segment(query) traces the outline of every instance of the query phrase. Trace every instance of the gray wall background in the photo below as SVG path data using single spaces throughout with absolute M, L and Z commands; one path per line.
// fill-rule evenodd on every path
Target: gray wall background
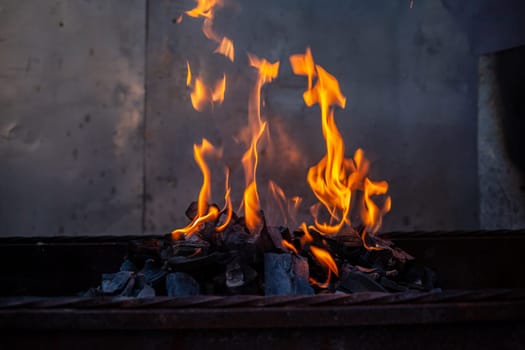
M 336 112 L 336 120 L 347 145 L 347 156 L 361 146 L 372 161 L 372 178 L 389 180 L 394 209 L 385 217 L 383 230 L 440 230 L 525 226 L 521 210 L 511 219 L 500 220 L 496 215 L 480 220 L 480 212 L 505 202 L 480 190 L 502 179 L 502 167 L 482 154 L 505 151 L 497 142 L 480 142 L 487 133 L 499 135 L 491 125 L 490 102 L 477 97 L 492 87 L 489 79 L 479 84 L 479 55 L 525 43 L 513 3 L 494 8 L 494 1 L 417 0 L 411 10 L 408 1 L 307 0 L 271 1 L 232 0 L 217 14 L 215 30 L 232 38 L 236 46 L 235 64 L 212 52 L 216 45 L 202 37 L 201 21 L 187 17 L 178 25 L 174 19 L 195 4 L 191 1 L 146 0 L 48 0 L 32 1 L 0 0 L 0 236 L 164 233 L 185 223 L 184 210 L 197 195 L 202 177 L 192 159 L 192 145 L 205 137 L 225 150 L 224 162 L 232 167 L 235 198 L 239 200 L 243 183 L 238 161 L 244 149 L 232 139 L 247 122 L 247 93 L 255 76 L 247 64 L 246 51 L 281 63 L 280 77 L 264 90 L 265 112 L 275 144 L 262 154 L 259 182 L 272 178 L 290 195 L 303 194 L 307 205 L 314 202 L 304 181 L 307 168 L 318 161 L 324 152 L 318 108 L 306 109 L 301 99 L 306 80 L 293 76 L 287 58 L 311 45 L 316 61 L 337 77 L 348 100 L 347 109 Z M 186 59 L 196 71 L 215 78 L 225 72 L 229 76 L 225 103 L 211 111 L 202 114 L 192 109 L 185 83 Z M 214 189 L 223 190 L 222 176 L 215 176 Z M 507 191 L 513 192 L 516 181 L 509 179 Z M 510 199 L 519 207 L 523 195 Z M 214 171 L 220 171 L 220 164 L 213 164 Z M 291 157 L 298 150 L 302 157 Z

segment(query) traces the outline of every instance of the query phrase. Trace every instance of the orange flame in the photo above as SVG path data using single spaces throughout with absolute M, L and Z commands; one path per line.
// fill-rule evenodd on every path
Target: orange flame
M 213 16 L 213 10 L 216 5 L 221 4 L 219 1 L 215 0 L 196 0 L 197 4 L 196 7 L 191 10 L 185 12 L 189 17 L 199 18 L 197 17 L 212 18 Z
M 257 187 L 256 178 L 258 162 L 258 155 L 257 146 L 266 129 L 267 123 L 261 119 L 260 100 L 261 102 L 261 90 L 263 85 L 272 81 L 278 74 L 279 62 L 271 63 L 264 59 L 248 54 L 249 61 L 251 66 L 257 69 L 258 74 L 256 83 L 253 91 L 250 96 L 248 113 L 250 138 L 249 146 L 242 159 L 246 184 L 243 197 L 246 225 L 252 234 L 259 232 L 263 224 L 260 212 L 260 201 Z
M 322 129 L 326 144 L 327 153 L 316 166 L 311 167 L 308 172 L 307 180 L 315 195 L 328 211 L 333 219 L 339 222 L 333 225 L 329 223 L 319 223 L 317 217 L 315 225 L 320 232 L 333 234 L 337 233 L 345 223 L 348 223 L 348 217 L 352 192 L 344 157 L 344 142 L 335 124 L 333 105 L 337 105 L 344 108 L 346 103 L 346 98 L 342 95 L 337 80 L 319 65 L 315 65 L 315 74 L 318 78 L 316 84 L 304 93 L 303 97 L 307 106 L 311 106 L 316 103 L 320 104 L 322 120 Z M 305 55 L 294 55 L 290 60 L 293 70 L 299 74 L 308 75 L 309 79 L 314 75 L 313 70 L 314 65 L 310 50 L 308 48 Z
M 293 253 L 298 254 L 298 252 L 294 245 L 293 245 L 287 241 L 283 239 L 282 242 L 283 246 L 292 251 Z
M 217 82 L 213 90 L 208 87 L 204 83 L 201 78 L 197 77 L 195 80 L 193 89 L 190 94 L 190 96 L 193 108 L 201 113 L 209 105 L 213 107 L 214 103 L 222 104 L 224 100 L 224 96 L 226 88 L 226 75 L 224 74 L 222 79 Z M 191 71 L 188 69 L 187 83 L 191 81 Z M 188 66 L 189 69 L 189 63 Z
M 213 29 L 213 24 L 215 13 L 215 7 L 223 5 L 223 2 L 219 0 L 196 0 L 197 6 L 191 10 L 185 12 L 187 15 L 194 18 L 198 18 L 200 17 L 204 18 L 202 30 L 207 39 L 210 39 L 220 44 L 214 52 L 224 55 L 233 62 L 234 60 L 234 46 L 232 40 L 226 37 L 220 37 Z
M 299 227 L 304 234 L 302 237 L 300 241 L 301 245 L 301 248 L 304 248 L 305 245 L 311 243 L 313 240 L 313 238 L 309 232 L 307 225 L 303 222 Z
M 388 184 L 386 181 L 374 182 L 366 178 L 364 182 L 363 198 L 364 204 L 361 209 L 361 219 L 366 228 L 369 233 L 376 233 L 382 223 L 382 218 L 391 208 L 391 197 L 387 195 L 383 208 L 380 209 L 372 200 L 369 196 L 376 195 L 383 195 L 387 193 L 388 189 Z
M 218 53 L 223 55 L 228 58 L 231 62 L 234 62 L 234 46 L 232 40 L 226 37 L 223 37 L 214 53 Z
M 218 232 L 222 232 L 228 225 L 231 220 L 233 212 L 233 209 L 231 199 L 231 189 L 229 185 L 229 170 L 230 169 L 226 168 L 225 177 L 226 177 L 225 182 L 225 194 L 224 198 L 225 202 L 225 207 L 220 211 L 222 212 L 226 211 L 226 218 L 225 218 L 223 223 L 216 228 L 217 233 Z
M 361 212 L 361 220 L 371 234 L 377 232 L 382 222 L 382 216 L 390 210 L 391 204 L 390 196 L 386 199 L 384 207 L 380 209 L 369 197 L 373 195 L 385 195 L 388 189 L 388 185 L 385 181 L 379 182 L 372 182 L 366 177 L 369 167 L 369 163 L 361 149 L 357 149 L 352 159 L 346 159 L 344 142 L 334 120 L 334 106 L 345 108 L 346 100 L 340 89 L 338 81 L 322 67 L 315 64 L 310 49 L 307 47 L 306 54 L 291 55 L 290 62 L 295 74 L 308 76 L 308 88 L 303 95 L 306 106 L 320 105 L 323 137 L 326 145 L 326 155 L 320 160 L 318 164 L 310 168 L 307 175 L 307 180 L 312 190 L 319 201 L 326 209 L 330 215 L 330 222 L 319 222 L 318 215 L 319 206 L 313 205 L 312 210 L 315 221 L 315 228 L 323 234 L 337 234 L 344 225 L 351 223 L 349 217 L 353 194 L 357 190 L 363 191 L 363 200 Z M 312 87 L 312 78 L 317 76 L 316 84 Z
M 187 72 L 186 85 L 188 88 L 191 84 L 192 76 L 191 69 L 190 65 L 188 61 L 186 61 L 187 65 Z
M 311 283 L 316 284 L 321 288 L 327 288 L 329 284 L 331 278 L 331 274 L 334 273 L 337 277 L 339 273 L 337 265 L 336 264 L 329 252 L 323 249 L 314 246 L 310 246 L 310 250 L 313 256 L 316 258 L 317 262 L 327 270 L 327 278 L 325 282 L 321 284 L 316 281 L 312 278 L 310 280 Z
M 221 156 L 221 151 L 216 149 L 208 140 L 204 139 L 200 145 L 194 144 L 194 158 L 202 173 L 203 177 L 203 183 L 200 190 L 198 198 L 197 214 L 190 224 L 183 228 L 172 231 L 172 236 L 174 239 L 178 239 L 183 236 L 189 237 L 201 229 L 204 223 L 214 221 L 218 219 L 220 212 L 217 207 L 208 205 L 211 201 L 211 177 L 210 170 L 203 157 L 210 155 Z M 231 209 L 231 202 L 229 202 L 229 191 L 227 191 L 226 197 L 226 207 Z
M 249 149 L 244 154 L 242 158 L 242 162 L 244 170 L 246 185 L 243 198 L 246 225 L 251 233 L 257 233 L 261 231 L 262 221 L 260 210 L 260 202 L 259 195 L 257 190 L 256 175 L 258 163 L 258 158 L 257 145 L 259 140 L 263 134 L 266 127 L 266 122 L 262 123 L 262 124 L 258 134 L 253 137 Z
M 313 57 L 310 48 L 308 46 L 304 55 L 298 54 L 290 56 L 290 61 L 294 74 L 299 75 L 304 75 L 308 77 L 308 91 L 312 89 L 313 78 L 316 74 Z

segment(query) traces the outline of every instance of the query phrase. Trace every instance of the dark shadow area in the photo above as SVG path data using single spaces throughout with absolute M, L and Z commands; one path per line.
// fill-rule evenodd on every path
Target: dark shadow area
M 505 146 L 512 161 L 518 166 L 522 173 L 522 177 L 525 177 L 525 89 L 523 89 L 523 83 L 525 80 L 525 71 L 522 66 L 525 61 L 525 45 L 519 47 L 501 51 L 495 55 L 495 72 L 501 98 L 501 115 L 503 128 L 505 136 Z

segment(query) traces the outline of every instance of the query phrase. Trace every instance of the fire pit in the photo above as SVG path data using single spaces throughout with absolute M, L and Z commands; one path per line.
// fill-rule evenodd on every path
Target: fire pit
M 437 272 L 442 291 L 420 292 L 333 294 L 283 296 L 211 296 L 136 298 L 108 297 L 64 297 L 99 283 L 101 274 L 109 268 L 117 269 L 128 249 L 129 241 L 144 237 L 94 237 L 8 238 L 0 240 L 0 258 L 4 283 L 0 305 L 0 324 L 3 331 L 2 343 L 6 348 L 47 345 L 57 348 L 85 347 L 117 345 L 135 348 L 158 346 L 176 346 L 180 348 L 211 346 L 234 348 L 256 347 L 327 348 L 344 348 L 354 346 L 369 348 L 418 348 L 437 349 L 454 347 L 519 349 L 524 344 L 525 316 L 525 275 L 519 272 L 525 261 L 520 251 L 525 239 L 523 231 L 480 232 L 391 233 L 383 235 L 401 248 L 408 250 L 424 264 Z

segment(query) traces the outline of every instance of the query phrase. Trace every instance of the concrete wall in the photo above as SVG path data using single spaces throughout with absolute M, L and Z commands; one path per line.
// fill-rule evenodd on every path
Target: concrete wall
M 38 235 L 115 233 L 120 234 L 142 232 L 142 213 L 143 141 L 141 129 L 144 115 L 144 92 L 145 4 L 142 0 L 96 1 L 11 1 L 0 1 L 0 235 Z
M 354 0 L 229 1 L 217 14 L 216 29 L 236 43 L 236 59 L 234 63 L 212 52 L 216 45 L 202 36 L 201 21 L 186 16 L 179 25 L 175 18 L 195 4 L 191 1 L 89 0 L 67 1 L 53 0 L 27 1 L 5 0 L 0 3 L 0 235 L 113 234 L 163 233 L 185 223 L 184 209 L 196 197 L 202 179 L 192 157 L 192 145 L 205 137 L 225 150 L 224 162 L 232 168 L 234 198 L 238 204 L 243 183 L 239 160 L 244 148 L 233 139 L 247 123 L 247 95 L 255 75 L 247 63 L 246 52 L 281 62 L 280 77 L 263 90 L 264 114 L 269 121 L 274 147 L 266 147 L 261 158 L 260 187 L 271 177 L 291 195 L 299 194 L 305 196 L 304 218 L 313 199 L 304 181 L 308 167 L 317 162 L 324 152 L 318 108 L 306 108 L 301 99 L 306 80 L 292 75 L 288 55 L 302 52 L 310 44 L 316 61 L 339 79 L 343 93 L 349 98 L 347 108 L 336 112 L 336 120 L 347 145 L 347 156 L 361 146 L 372 161 L 372 178 L 389 180 L 393 202 L 392 212 L 385 217 L 384 230 L 479 229 L 478 141 L 478 52 L 488 50 L 486 46 L 502 48 L 492 42 L 480 48 L 476 20 L 488 11 L 478 2 L 415 0 L 411 10 L 408 1 L 365 2 Z M 187 59 L 198 72 L 213 78 L 228 74 L 226 98 L 224 104 L 202 114 L 192 109 L 185 84 Z M 215 198 L 220 202 L 223 177 L 215 176 Z M 510 43 L 520 42 L 520 36 L 501 35 Z M 222 163 L 215 162 L 212 171 L 220 174 Z M 498 20 L 490 28 L 497 32 Z

